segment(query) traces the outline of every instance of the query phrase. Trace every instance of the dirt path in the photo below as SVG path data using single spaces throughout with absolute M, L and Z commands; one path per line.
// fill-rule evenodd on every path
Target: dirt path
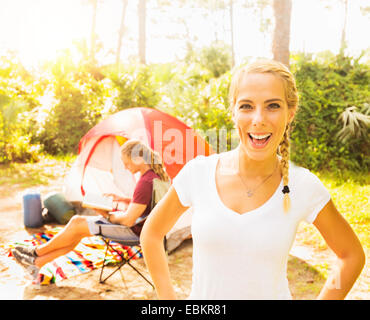
M 24 270 L 12 259 L 0 255 L 0 299 L 70 299 L 74 300 L 85 299 L 156 299 L 155 293 L 148 284 L 127 267 L 118 272 L 104 284 L 100 284 L 98 280 L 100 269 L 61 281 L 55 284 L 44 286 L 37 288 L 30 286 L 24 276 Z M 330 264 L 334 258 L 333 254 L 328 251 L 318 251 L 310 247 L 302 245 L 299 241 L 296 241 L 292 250 L 288 265 L 288 277 L 292 294 L 294 299 L 315 299 L 325 280 L 321 273 L 313 267 L 325 263 Z M 0 199 L 0 243 L 7 243 L 18 239 L 22 239 L 29 235 L 43 229 L 25 229 L 23 224 L 22 199 L 23 188 L 3 184 L 0 188 L 0 194 L 7 194 Z M 175 289 L 180 299 L 186 298 L 190 292 L 191 284 L 192 254 L 192 240 L 186 240 L 177 250 L 168 257 L 170 269 Z M 352 299 L 370 299 L 369 288 L 370 281 L 367 266 L 347 298 Z M 63 178 L 69 167 L 64 166 L 55 166 L 54 170 L 60 171 L 60 176 L 47 184 L 38 186 L 42 196 L 54 191 L 62 192 Z M 145 269 L 144 263 L 142 259 L 134 261 L 140 269 Z

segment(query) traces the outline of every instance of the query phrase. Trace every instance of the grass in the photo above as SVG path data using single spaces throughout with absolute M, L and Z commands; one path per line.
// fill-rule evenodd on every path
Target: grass
M 4 165 L 0 165 L 0 184 L 2 191 L 2 196 L 8 196 L 17 189 L 25 189 L 35 187 L 41 185 L 48 185 L 50 181 L 58 178 L 64 175 L 65 173 L 70 167 L 76 157 L 72 155 L 65 156 L 61 156 L 57 157 L 45 156 L 41 158 L 39 162 L 35 163 L 12 163 Z
M 290 256 L 288 264 L 288 271 L 287 275 L 293 297 L 298 300 L 303 299 L 315 299 L 319 293 L 325 281 L 325 277 L 322 272 L 313 267 L 309 265 L 303 261 L 294 257 Z
M 369 235 L 370 225 L 370 207 L 369 203 L 370 187 L 370 175 L 345 171 L 339 176 L 331 172 L 317 172 L 315 173 L 320 179 L 331 194 L 332 199 L 338 210 L 344 217 L 351 226 L 359 239 L 365 251 L 368 252 L 370 248 L 370 239 Z M 324 254 L 313 259 L 310 264 L 323 278 L 327 278 L 331 269 L 331 264 L 327 259 L 326 250 L 329 249 L 325 241 L 314 225 L 303 222 L 299 227 L 296 239 L 297 239 L 300 245 L 306 245 Z M 317 291 L 317 280 L 311 284 L 307 284 L 308 287 L 313 286 L 310 290 Z M 302 285 L 298 287 L 306 292 Z
M 315 173 L 320 179 L 329 191 L 334 202 L 338 210 L 345 218 L 354 230 L 364 247 L 368 249 L 370 248 L 369 234 L 370 224 L 370 207 L 369 203 L 370 187 L 370 174 L 362 174 L 345 171 L 340 179 L 331 172 L 323 172 Z M 302 228 L 304 232 L 305 239 L 303 240 L 305 244 L 311 245 L 323 250 L 327 249 L 327 246 L 322 237 L 313 225 L 304 224 Z

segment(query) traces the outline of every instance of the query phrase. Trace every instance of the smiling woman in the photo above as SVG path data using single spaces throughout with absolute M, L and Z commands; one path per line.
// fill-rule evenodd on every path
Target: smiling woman
M 291 74 L 288 70 L 267 61 L 264 62 L 258 61 L 238 70 L 234 76 L 230 87 L 229 98 L 235 125 L 239 132 L 239 136 L 242 142 L 241 145 L 242 151 L 245 152 L 249 159 L 262 160 L 270 157 L 275 158 L 276 150 L 280 150 L 281 157 L 281 168 L 284 185 L 284 205 L 285 211 L 289 210 L 290 204 L 288 183 L 289 179 L 288 173 L 289 167 L 289 136 L 291 124 L 298 107 L 298 95 L 295 81 Z
M 243 77 L 239 84 L 242 89 L 238 91 L 238 95 L 232 111 L 235 124 L 243 143 L 244 151 L 248 153 L 249 157 L 256 158 L 267 157 L 265 153 L 268 149 L 271 155 L 277 150 L 286 127 L 292 121 L 294 114 L 294 109 L 289 113 L 284 97 L 284 88 L 280 79 L 271 74 L 264 74 L 251 74 L 247 77 Z M 264 149 L 264 154 L 259 150 Z
M 298 95 L 294 78 L 285 65 L 275 61 L 260 60 L 243 68 L 234 75 L 230 89 L 230 104 L 233 117 L 241 142 L 235 150 L 205 157 L 198 157 L 188 162 L 173 180 L 173 186 L 148 218 L 141 235 L 141 242 L 146 263 L 154 281 L 158 296 L 162 299 L 172 299 L 176 297 L 170 278 L 163 246 L 162 239 L 188 207 L 193 207 L 192 233 L 193 237 L 193 284 L 189 299 L 291 299 L 287 276 L 287 264 L 288 256 L 296 235 L 297 227 L 301 221 L 312 223 L 316 226 L 338 258 L 338 266 L 330 277 L 319 295 L 319 299 L 343 299 L 349 291 L 364 265 L 364 254 L 360 243 L 350 227 L 337 211 L 326 188 L 318 178 L 308 170 L 289 163 L 289 129 L 298 105 Z M 341 233 L 341 240 L 336 235 Z

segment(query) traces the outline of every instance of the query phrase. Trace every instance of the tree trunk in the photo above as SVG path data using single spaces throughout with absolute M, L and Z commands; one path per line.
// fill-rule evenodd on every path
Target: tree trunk
M 289 67 L 289 58 L 290 50 L 289 52 L 290 31 L 292 0 L 274 0 L 273 5 L 274 14 L 275 20 L 275 26 L 273 36 L 272 50 L 274 59 L 283 63 Z
M 340 53 L 343 54 L 344 54 L 344 50 L 345 50 L 347 46 L 346 39 L 346 30 L 347 26 L 348 8 L 348 0 L 344 0 L 344 21 L 341 38 L 341 42 Z
M 122 41 L 123 36 L 124 32 L 125 20 L 126 11 L 128 3 L 128 0 L 123 0 L 123 4 L 122 11 L 120 26 L 118 38 L 117 50 L 116 55 L 116 63 L 117 73 L 119 73 L 119 68 L 121 51 Z
M 235 53 L 234 36 L 234 32 L 233 23 L 234 25 L 233 18 L 233 0 L 230 0 L 229 4 L 230 20 L 230 27 L 231 41 L 231 45 L 232 63 L 232 67 L 236 66 L 235 65 Z
M 139 28 L 139 58 L 141 63 L 145 64 L 146 62 L 146 0 L 139 0 L 138 4 L 138 8 Z
M 96 31 L 95 33 L 96 25 L 97 6 L 97 1 L 99 0 L 93 0 L 92 4 L 93 6 L 92 26 L 91 31 L 91 43 L 90 54 L 90 58 L 92 62 L 95 62 L 96 41 Z

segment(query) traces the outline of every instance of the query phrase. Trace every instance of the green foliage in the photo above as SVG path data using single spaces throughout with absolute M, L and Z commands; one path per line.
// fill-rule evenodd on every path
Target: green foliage
M 124 66 L 124 70 L 119 74 L 112 72 L 107 76 L 111 79 L 113 88 L 115 89 L 117 93 L 114 102 L 117 111 L 129 108 L 142 107 L 154 108 L 158 103 L 160 99 L 159 95 L 157 93 L 158 84 L 154 81 L 151 67 L 143 64 L 133 64 Z
M 43 145 L 46 152 L 53 154 L 76 152 L 79 141 L 85 133 L 99 121 L 104 113 L 105 100 L 108 93 L 103 75 L 93 66 L 89 62 L 76 64 L 72 60 L 70 53 L 67 50 L 55 63 L 50 66 L 45 66 L 46 70 L 50 72 L 48 87 L 53 103 L 45 110 L 40 105 L 39 113 L 44 111 L 45 115 L 43 120 L 39 125 L 38 139 Z
M 368 125 L 366 134 L 356 135 L 351 136 L 345 141 L 338 139 L 337 135 L 342 129 L 343 123 L 337 120 L 347 108 L 355 106 L 361 109 L 369 102 L 369 87 L 370 79 L 369 66 L 360 64 L 358 60 L 348 57 L 331 55 L 314 59 L 308 56 L 296 55 L 292 64 L 292 69 L 295 74 L 300 95 L 300 102 L 299 111 L 296 118 L 294 131 L 291 136 L 292 140 L 292 159 L 299 164 L 314 170 L 328 169 L 335 170 L 347 169 L 369 172 L 369 153 L 370 147 Z M 362 132 L 367 129 L 362 128 Z
M 36 161 L 42 151 L 52 154 L 76 153 L 79 140 L 93 126 L 103 118 L 122 109 L 137 107 L 158 108 L 175 116 L 192 127 L 207 139 L 215 151 L 221 152 L 236 146 L 238 138 L 233 125 L 227 99 L 231 77 L 228 48 L 214 44 L 209 47 L 190 52 L 186 60 L 164 64 L 142 65 L 135 63 L 122 66 L 118 74 L 115 66 L 99 66 L 84 58 L 83 45 L 80 60 L 72 59 L 71 52 L 65 51 L 56 61 L 46 64 L 39 73 L 26 71 L 13 55 L 0 58 L 0 163 L 12 161 Z M 370 68 L 356 59 L 326 52 L 316 56 L 296 55 L 292 57 L 291 68 L 296 77 L 300 98 L 300 104 L 291 138 L 292 142 L 292 161 L 315 171 L 327 169 L 339 175 L 342 169 L 369 172 L 369 114 Z M 219 145 L 219 141 L 224 141 L 227 135 L 227 146 Z
M 202 102 L 199 92 L 208 82 L 211 78 L 209 71 L 202 68 L 199 64 L 193 63 L 189 64 L 183 63 L 179 63 L 178 65 L 170 64 L 166 75 L 157 76 L 157 78 L 161 78 L 160 86 L 160 90 L 162 98 L 159 107 L 163 110 L 177 117 L 185 122 L 192 127 L 196 126 L 198 121 L 198 112 L 196 111 L 198 107 Z M 158 68 L 157 73 L 161 73 Z
M 34 123 L 30 116 L 31 111 L 37 103 L 37 94 L 41 89 L 40 84 L 36 78 L 26 71 L 14 55 L 10 53 L 8 56 L 0 57 L 0 163 L 5 163 L 13 161 L 37 161 L 41 148 L 42 147 L 33 141 Z
M 370 104 L 366 103 L 360 111 L 358 111 L 358 108 L 354 106 L 346 108 L 344 112 L 341 112 L 340 119 L 343 124 L 343 128 L 339 131 L 337 135 L 340 140 L 345 143 L 351 138 L 363 138 L 368 139 L 368 134 L 370 123 Z
M 219 77 L 231 69 L 232 65 L 231 50 L 229 46 L 221 42 L 215 42 L 208 46 L 204 47 L 197 51 L 189 51 L 185 59 L 187 63 L 195 62 L 199 64 L 201 67 L 210 71 L 213 77 L 217 78 Z
M 231 136 L 235 124 L 231 121 L 228 99 L 228 90 L 231 79 L 231 73 L 229 72 L 220 77 L 211 79 L 207 85 L 201 90 L 200 95 L 201 103 L 195 107 L 198 116 L 194 128 L 201 132 L 216 152 L 220 152 L 229 150 L 236 145 L 235 138 Z M 226 142 L 227 140 L 227 145 L 222 145 Z
M 205 138 L 210 142 L 214 150 L 221 150 L 217 148 L 217 138 L 220 133 L 220 130 L 225 131 L 220 134 L 229 134 L 233 126 L 229 114 L 227 97 L 230 78 L 230 73 L 228 72 L 218 78 L 214 78 L 209 70 L 196 63 L 183 63 L 176 65 L 169 64 L 165 69 L 165 72 L 157 70 L 161 76 L 157 76 L 160 81 L 160 90 L 162 97 L 159 107 L 164 111 L 169 113 L 180 119 L 199 132 Z

